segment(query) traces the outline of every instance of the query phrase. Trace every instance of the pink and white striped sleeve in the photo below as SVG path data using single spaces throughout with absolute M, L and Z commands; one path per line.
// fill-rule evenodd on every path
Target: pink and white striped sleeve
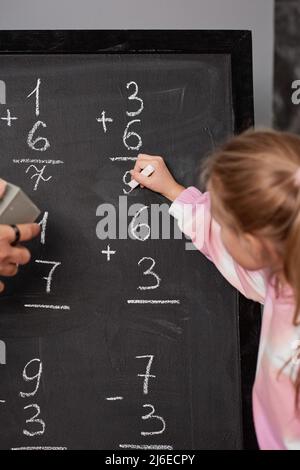
M 234 260 L 223 245 L 220 233 L 220 226 L 215 219 L 211 216 L 210 205 L 210 195 L 208 191 L 203 193 L 194 187 L 187 187 L 175 200 L 170 207 L 169 212 L 177 221 L 179 227 L 184 234 L 191 238 L 193 243 L 208 259 L 214 263 L 216 267 L 228 281 L 246 297 L 263 304 L 266 294 L 266 279 L 263 270 L 254 271 L 250 271 L 243 268 L 238 264 Z

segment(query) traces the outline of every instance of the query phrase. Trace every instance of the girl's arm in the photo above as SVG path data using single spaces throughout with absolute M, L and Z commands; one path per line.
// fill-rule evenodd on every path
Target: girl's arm
M 131 173 L 132 177 L 136 180 L 143 186 L 160 193 L 172 201 L 174 201 L 170 208 L 170 213 L 175 217 L 182 232 L 189 236 L 194 244 L 208 259 L 214 263 L 217 268 L 229 282 L 241 292 L 244 296 L 260 303 L 264 303 L 266 292 L 266 283 L 263 271 L 249 271 L 244 269 L 234 261 L 223 245 L 220 233 L 220 226 L 211 215 L 210 206 L 210 197 L 209 192 L 203 193 L 193 186 L 186 189 L 175 181 L 162 158 L 148 155 L 141 154 L 138 158 L 135 166 Z M 149 164 L 155 167 L 154 173 L 149 177 L 140 175 L 140 171 Z
M 266 282 L 263 270 L 255 271 L 250 271 L 243 268 L 238 264 L 235 261 L 224 247 L 220 233 L 220 226 L 211 215 L 210 206 L 210 192 L 203 193 L 194 187 L 189 187 L 181 192 L 169 209 L 169 213 L 175 217 L 182 232 L 189 237 L 195 246 L 211 261 L 212 261 L 225 278 L 246 297 L 263 304 L 266 293 Z

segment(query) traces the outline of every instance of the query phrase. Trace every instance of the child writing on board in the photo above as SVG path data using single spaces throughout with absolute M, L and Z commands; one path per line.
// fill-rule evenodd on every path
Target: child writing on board
M 300 449 L 300 207 L 300 137 L 292 134 L 267 130 L 249 130 L 221 145 L 216 152 L 202 163 L 201 180 L 206 183 L 206 193 L 194 187 L 185 188 L 175 181 L 161 157 L 140 154 L 130 175 L 143 186 L 160 193 L 172 201 L 170 212 L 177 220 L 180 228 L 209 260 L 213 262 L 226 279 L 246 297 L 263 304 L 262 326 L 255 381 L 253 389 L 253 412 L 257 437 L 261 449 Z M 140 171 L 150 164 L 156 169 L 150 177 L 141 175 Z

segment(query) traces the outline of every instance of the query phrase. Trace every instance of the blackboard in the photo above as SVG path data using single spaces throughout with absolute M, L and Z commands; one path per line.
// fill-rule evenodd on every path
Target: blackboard
M 121 227 L 132 230 L 137 211 L 149 216 L 152 207 L 168 202 L 161 196 L 139 188 L 126 195 L 126 171 L 131 169 L 139 152 L 164 156 L 175 177 L 186 186 L 198 184 L 196 169 L 199 161 L 232 134 L 241 131 L 253 124 L 251 52 L 251 33 L 246 31 L 54 31 L 1 32 L 0 79 L 5 85 L 5 103 L 1 103 L 0 139 L 0 176 L 23 187 L 41 209 L 42 236 L 29 244 L 32 254 L 31 262 L 14 278 L 6 281 L 6 290 L 0 300 L 0 337 L 6 348 L 6 364 L 0 365 L 0 448 L 122 449 L 127 448 L 172 449 L 240 449 L 250 423 L 242 417 L 250 403 L 243 406 L 242 386 L 249 391 L 248 378 L 243 376 L 241 358 L 247 340 L 240 335 L 240 313 L 246 317 L 253 309 L 253 303 L 244 301 L 201 253 L 190 249 L 185 238 L 179 238 L 172 222 L 170 240 L 149 235 L 153 219 L 130 239 Z M 108 206 L 116 214 L 116 238 L 103 240 L 99 238 L 101 215 Z

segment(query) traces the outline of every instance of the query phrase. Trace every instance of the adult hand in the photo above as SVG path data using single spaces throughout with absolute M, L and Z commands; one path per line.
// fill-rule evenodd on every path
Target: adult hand
M 15 246 L 10 245 L 15 241 L 16 235 L 15 230 L 9 225 L 0 225 L 0 275 L 3 276 L 8 277 L 16 275 L 18 271 L 18 265 L 23 265 L 29 263 L 31 256 L 30 251 L 19 243 Z M 20 231 L 20 237 L 19 242 L 28 241 L 37 236 L 40 232 L 40 225 L 35 223 L 29 223 L 27 224 L 19 224 L 18 228 Z M 3 197 L 6 187 L 6 182 L 0 179 L 0 198 Z M 0 293 L 4 290 L 5 284 L 0 281 Z

